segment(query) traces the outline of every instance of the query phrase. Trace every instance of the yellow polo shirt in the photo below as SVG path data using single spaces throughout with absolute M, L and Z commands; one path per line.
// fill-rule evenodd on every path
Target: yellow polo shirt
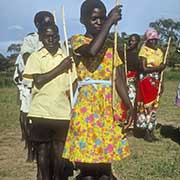
M 47 118 L 48 119 L 70 120 L 70 103 L 65 91 L 69 90 L 69 77 L 68 73 L 63 73 L 52 80 L 46 84 L 40 89 L 39 90 L 35 87 L 33 87 L 33 93 L 32 91 L 33 96 L 32 101 L 28 115 L 28 116 L 33 117 Z M 59 48 L 57 53 L 53 56 L 44 48 L 43 48 L 38 51 L 33 53 L 32 53 L 28 59 L 24 72 L 23 77 L 26 78 L 32 78 L 33 73 L 34 74 L 42 74 L 48 72 L 56 67 L 65 57 L 62 50 Z M 73 72 L 71 73 L 72 79 L 72 83 L 76 78 L 76 74 L 75 67 L 73 67 Z

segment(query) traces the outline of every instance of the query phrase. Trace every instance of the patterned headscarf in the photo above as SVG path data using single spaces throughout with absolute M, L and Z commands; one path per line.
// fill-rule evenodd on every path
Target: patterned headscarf
M 145 33 L 145 42 L 146 42 L 151 39 L 159 39 L 159 37 L 158 32 L 154 29 L 148 29 Z

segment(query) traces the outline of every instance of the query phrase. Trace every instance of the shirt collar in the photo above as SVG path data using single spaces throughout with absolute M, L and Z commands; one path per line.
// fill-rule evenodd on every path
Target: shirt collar
M 41 52 L 41 56 L 42 58 L 48 56 L 46 55 L 51 55 L 47 50 L 47 49 L 43 47 L 40 52 Z M 56 54 L 52 56 L 55 57 L 59 55 L 63 56 L 63 52 L 61 48 L 58 48 L 58 50 Z

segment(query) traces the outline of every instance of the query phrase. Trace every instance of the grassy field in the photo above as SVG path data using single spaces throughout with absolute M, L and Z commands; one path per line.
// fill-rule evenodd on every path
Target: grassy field
M 158 120 L 159 124 L 155 134 L 159 137 L 159 141 L 152 143 L 145 142 L 143 139 L 133 137 L 130 133 L 128 137 L 132 153 L 131 156 L 119 162 L 114 163 L 113 167 L 118 180 L 180 180 L 180 136 L 177 132 L 177 128 L 180 127 L 180 107 L 174 106 L 175 97 L 178 81 L 169 81 L 171 80 L 165 82 L 165 90 L 163 96 L 161 100 L 160 106 L 158 114 Z M 16 103 L 16 88 L 1 88 L 0 91 L 0 157 L 0 180 L 36 180 L 36 163 L 28 163 L 24 160 L 26 160 L 26 150 L 24 150 L 24 143 L 19 139 L 21 138 L 18 117 L 18 107 Z

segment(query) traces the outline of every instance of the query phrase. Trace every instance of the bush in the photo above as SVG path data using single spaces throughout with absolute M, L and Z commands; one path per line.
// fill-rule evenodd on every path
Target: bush
M 9 72 L 0 72 L 0 88 L 13 87 L 15 86 L 13 82 L 13 74 Z
M 164 74 L 165 81 L 166 80 L 179 81 L 180 83 L 180 69 L 176 69 L 172 68 L 167 70 L 166 70 Z

